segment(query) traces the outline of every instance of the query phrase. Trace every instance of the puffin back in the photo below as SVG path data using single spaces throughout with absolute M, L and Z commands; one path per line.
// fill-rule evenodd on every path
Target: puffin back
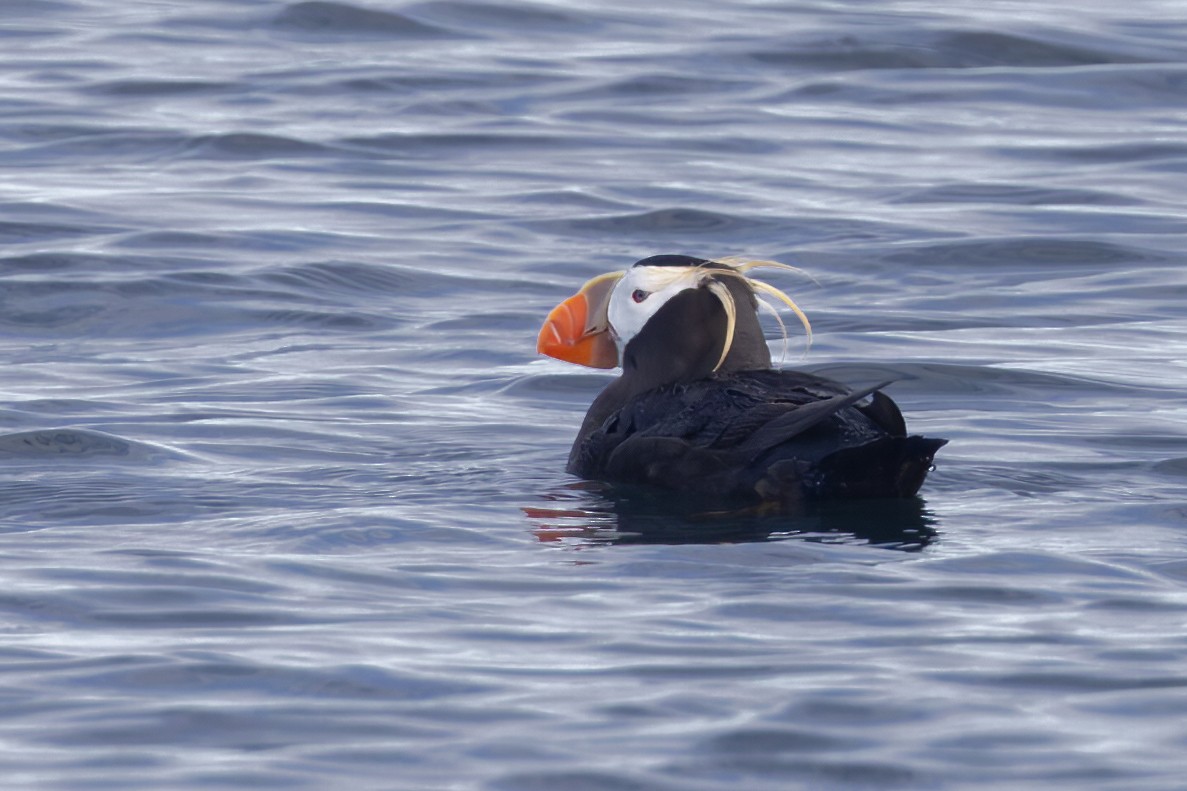
M 574 446 L 568 470 L 580 476 L 612 482 L 645 484 L 686 493 L 705 503 L 798 503 L 806 499 L 913 496 L 919 489 L 936 452 L 946 441 L 906 436 L 901 416 L 894 402 L 875 387 L 852 392 L 835 382 L 800 372 L 752 371 L 657 388 L 631 398 Z

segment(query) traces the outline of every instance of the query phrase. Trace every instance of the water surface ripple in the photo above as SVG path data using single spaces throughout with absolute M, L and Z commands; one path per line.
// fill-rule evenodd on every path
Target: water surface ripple
M 1187 376 L 1187 13 L 1175 2 L 1000 4 L 684 2 L 666 4 L 443 0 L 416 3 L 22 0 L 6 4 L 0 41 L 0 562 L 0 772 L 13 790 L 287 788 L 681 791 L 894 788 L 1180 789 L 1187 764 L 1187 414 L 1182 395 Z M 586 278 L 658 252 L 779 258 L 814 277 L 775 276 L 813 319 L 813 348 L 792 341 L 785 360 L 858 385 L 888 380 L 915 431 L 950 438 L 918 502 L 832 505 L 793 517 L 702 520 L 565 476 L 562 464 L 582 413 L 607 377 L 536 357 L 533 338 L 544 312 Z

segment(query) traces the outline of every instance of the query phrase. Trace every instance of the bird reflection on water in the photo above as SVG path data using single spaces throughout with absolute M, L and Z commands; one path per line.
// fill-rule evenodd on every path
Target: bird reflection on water
M 551 491 L 544 496 L 552 505 L 522 507 L 539 541 L 564 542 L 575 545 L 725 543 L 756 542 L 794 539 L 823 543 L 856 543 L 909 552 L 919 552 L 938 538 L 938 520 L 921 497 L 809 502 L 794 510 L 765 511 L 761 508 L 705 509 L 672 493 L 649 489 L 584 481 Z

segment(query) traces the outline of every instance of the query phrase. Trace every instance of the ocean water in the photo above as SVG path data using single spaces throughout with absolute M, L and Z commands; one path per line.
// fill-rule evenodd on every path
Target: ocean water
M 666 5 L 568 0 L 381 2 L 7 0 L 0 24 L 0 782 L 5 789 L 394 789 L 624 791 L 824 789 L 1179 789 L 1187 767 L 1187 13 L 1180 2 L 681 1 Z M 584 410 L 608 377 L 535 356 L 535 332 L 549 308 L 591 276 L 661 252 L 778 258 L 811 275 L 772 274 L 813 320 L 813 346 L 794 335 L 784 360 L 859 385 L 888 379 L 913 431 L 951 439 L 916 503 L 831 506 L 797 517 L 694 524 L 566 476 L 563 462 Z

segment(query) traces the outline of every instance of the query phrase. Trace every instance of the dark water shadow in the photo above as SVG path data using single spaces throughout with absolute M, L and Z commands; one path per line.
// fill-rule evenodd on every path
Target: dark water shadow
M 522 508 L 540 542 L 560 541 L 582 545 L 725 543 L 758 542 L 792 539 L 824 543 L 856 543 L 909 552 L 920 551 L 938 538 L 938 520 L 920 497 L 883 500 L 857 500 L 809 503 L 791 512 L 746 508 L 707 510 L 669 492 L 660 492 L 631 487 L 615 487 L 593 482 L 579 482 L 544 494 L 547 504 Z
M 0 434 L 0 464 L 29 465 L 41 462 L 60 464 L 64 461 L 79 460 L 85 463 L 101 462 L 106 465 L 115 462 L 151 463 L 186 459 L 185 453 L 147 442 L 125 439 L 108 433 L 91 429 L 64 427 L 60 428 L 29 430 Z

